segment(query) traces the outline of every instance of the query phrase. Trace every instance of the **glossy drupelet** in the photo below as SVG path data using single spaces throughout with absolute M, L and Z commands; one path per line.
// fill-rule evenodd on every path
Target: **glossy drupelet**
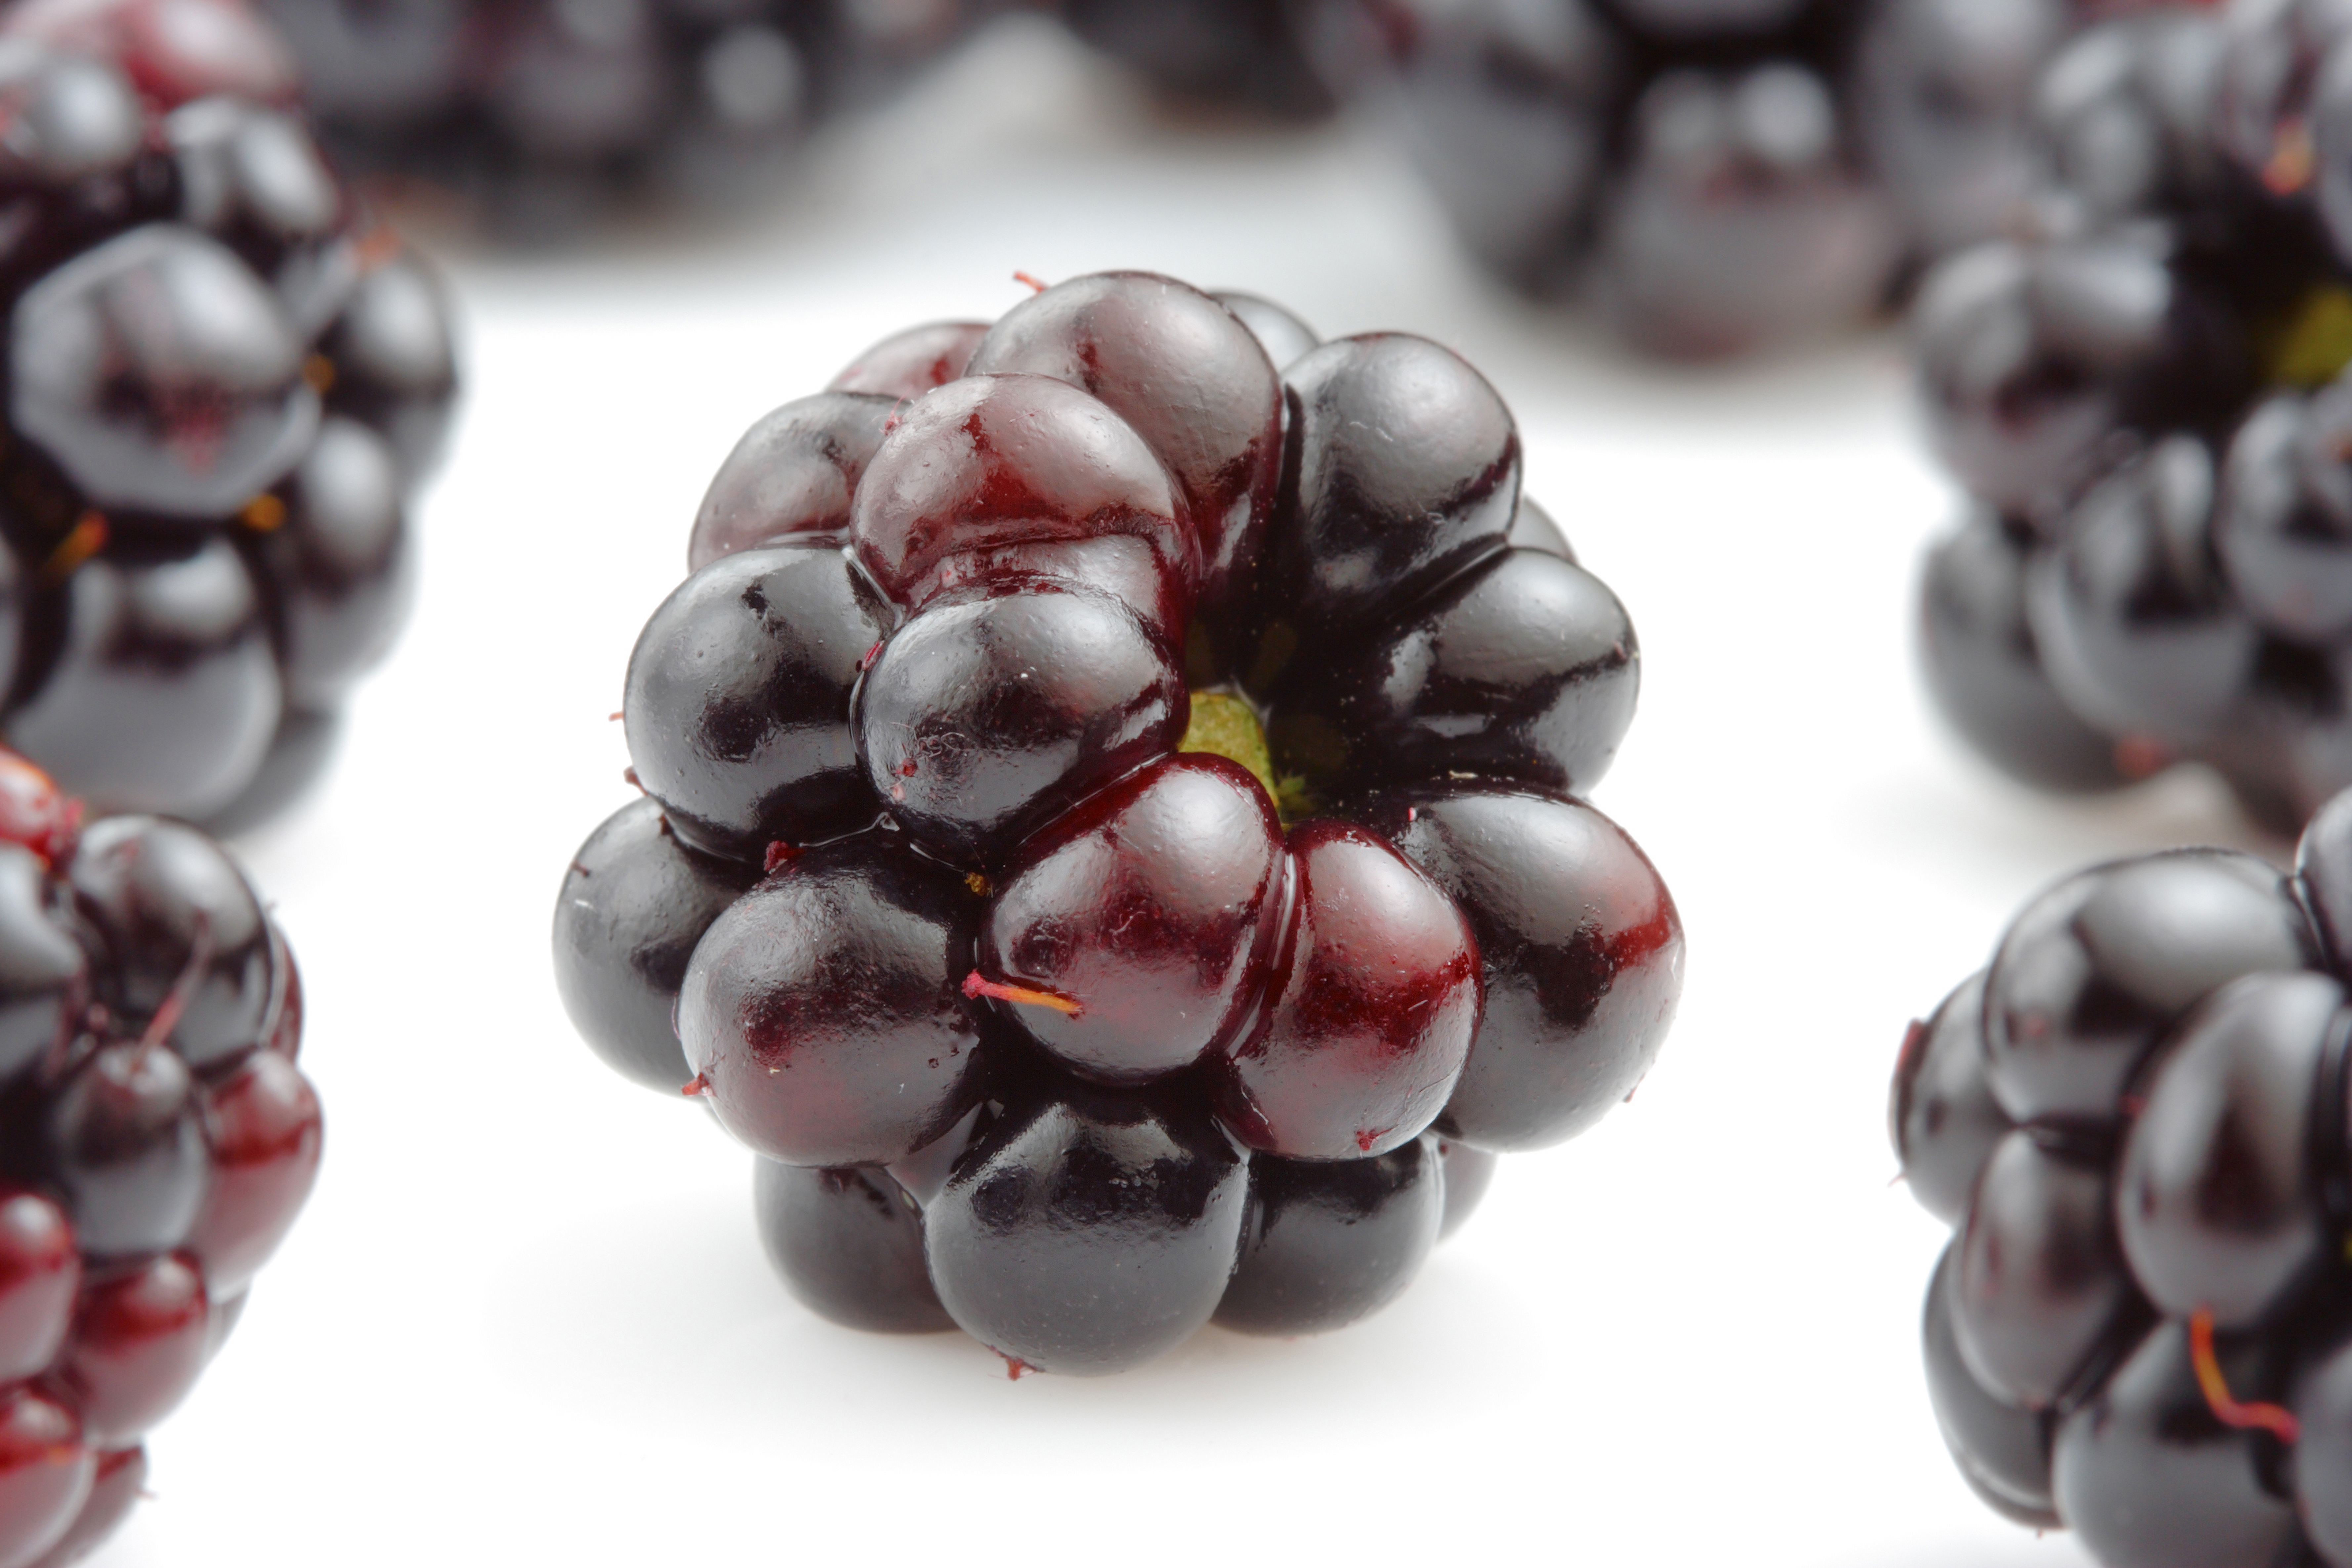
M 406 508 L 438 448 L 455 384 L 446 310 L 432 276 L 358 207 L 323 162 L 291 103 L 294 84 L 282 53 L 237 0 L 34 0 L 0 14 L 0 108 L 9 151 L 0 161 L 0 204 L 11 238 L 0 258 L 0 301 L 8 310 L 0 569 L 0 734 L 96 805 L 246 823 L 295 795 L 331 751 L 336 713 L 354 682 L 383 656 L 405 616 L 414 566 Z
M 1922 600 L 1922 647 L 1929 688 L 1956 729 L 1999 767 L 2039 786 L 2095 791 L 2144 777 L 2184 759 L 2217 769 L 2256 819 L 2289 836 L 2352 777 L 2352 713 L 2345 683 L 2352 647 L 2352 474 L 2344 458 L 2352 342 L 2352 260 L 2335 214 L 2352 181 L 2352 144 L 2328 127 L 2330 107 L 2352 101 L 2352 28 L 2342 7 L 2308 0 L 2244 3 L 2108 20 L 2069 42 L 2040 77 L 2030 131 L 2039 169 L 2032 201 L 2010 237 L 1953 256 L 1925 279 L 1912 323 L 1927 425 L 1937 454 L 1972 497 L 1971 519 L 1930 557 Z
M 651 196 L 716 213 L 781 185 L 815 125 L 886 90 L 954 42 L 991 6 L 979 0 L 767 0 L 714 5 L 686 0 L 624 0 L 591 6 L 545 0 L 259 0 L 299 62 L 309 104 L 340 158 L 368 174 L 426 182 L 469 205 L 485 226 L 509 238 L 541 242 L 568 237 L 617 202 Z
M 1111 1373 L 1167 1351 L 1208 1321 L 1275 1335 L 1333 1329 L 1385 1305 L 1486 1189 L 1497 1152 L 1545 1147 L 1585 1129 L 1637 1086 L 1666 1034 L 1680 984 L 1682 929 L 1665 888 L 1629 837 L 1579 797 L 1602 776 L 1631 721 L 1640 656 L 1626 612 L 1519 490 L 1519 437 L 1493 387 L 1444 348 L 1399 333 L 1324 343 L 1277 306 L 1120 272 L 1047 288 L 993 323 L 938 323 L 885 339 L 823 392 L 762 419 L 726 461 L 694 526 L 688 578 L 652 616 L 631 660 L 625 718 L 642 799 L 597 830 L 568 873 L 555 923 L 560 988 L 590 1045 L 633 1079 L 694 1096 L 759 1155 L 758 1209 L 767 1252 L 798 1297 L 836 1321 L 876 1330 L 961 1326 L 1024 1369 Z
M 79 807 L 14 753 L 0 752 L 0 1568 L 55 1568 L 92 1550 L 131 1509 L 146 1471 L 142 1439 L 182 1401 L 240 1312 L 251 1282 L 290 1227 L 315 1179 L 323 1134 L 319 1100 L 295 1063 L 302 1002 L 291 956 L 241 873 L 211 839 L 187 826 L 142 815 L 80 819 Z
M 2071 877 L 2032 900 L 2002 936 L 1989 968 L 1965 982 L 1906 1040 L 1893 1089 L 1894 1140 L 1914 1196 L 1956 1232 L 1928 1289 L 1924 1340 L 1931 1403 L 1962 1476 L 1990 1505 L 2023 1524 L 2072 1529 L 2106 1568 L 2340 1568 L 2352 1562 L 2344 1459 L 2352 1450 L 2352 1359 L 2344 1356 L 2352 1303 L 2344 1261 L 2352 1237 L 2352 1017 L 2345 981 L 2352 973 L 2352 793 L 2323 809 L 2304 837 L 2292 876 L 2237 851 L 2184 850 L 2118 862 Z

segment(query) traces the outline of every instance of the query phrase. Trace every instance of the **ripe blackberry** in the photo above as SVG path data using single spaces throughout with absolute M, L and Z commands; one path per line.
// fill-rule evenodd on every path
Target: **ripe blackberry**
M 289 1228 L 314 1180 L 322 1142 L 319 1100 L 293 1061 L 300 1035 L 301 994 L 291 955 L 244 877 L 214 841 L 189 826 L 142 815 L 81 819 L 80 807 L 19 756 L 0 752 L 0 1568 L 50 1568 L 85 1553 L 126 1514 L 146 1473 L 142 1437 L 181 1402 L 241 1310 L 252 1280 Z
M 2292 877 L 2236 851 L 2189 849 L 2117 862 L 2073 876 L 2032 900 L 2005 932 L 1988 968 L 1962 984 L 1906 1041 L 1892 1093 L 1893 1138 L 1916 1197 L 1956 1232 L 1929 1288 L 1924 1332 L 1931 1397 L 1956 1462 L 1987 1501 L 2021 1522 L 2074 1529 L 2103 1564 L 2352 1564 L 2352 1521 L 2341 1463 L 2352 1446 L 2343 1347 L 2352 1333 L 2352 1152 L 2347 1110 L 2352 916 L 2352 792 L 2319 812 L 2303 836 Z
M 322 760 L 343 695 L 384 650 L 404 615 L 412 570 L 404 508 L 438 447 L 453 390 L 451 347 L 438 284 L 339 186 L 286 101 L 292 84 L 265 32 L 231 0 L 28 0 L 0 15 L 0 113 L 8 127 L 0 192 L 14 238 L 0 269 L 0 300 L 7 304 L 6 429 L 0 445 L 0 734 L 97 806 L 247 819 L 294 792 Z
M 815 122 L 883 89 L 961 35 L 975 7 L 967 0 L 759 0 L 713 5 L 687 0 L 612 0 L 591 5 L 551 0 L 260 0 L 299 62 L 310 105 L 338 157 L 362 170 L 422 179 L 465 199 L 487 226 L 517 238 L 562 237 L 623 195 L 659 195 L 715 211 L 778 180 Z
M 1586 804 L 1632 718 L 1639 651 L 1623 609 L 1519 490 L 1519 440 L 1507 409 L 1475 371 L 1427 340 L 1385 333 L 1320 343 L 1286 310 L 1143 273 L 1108 273 L 1048 288 L 997 321 L 914 328 L 753 427 L 721 468 L 693 528 L 690 576 L 652 616 L 631 660 L 624 715 L 641 799 L 593 834 L 566 875 L 554 921 L 559 984 L 575 1023 L 600 1056 L 642 1083 L 695 1096 L 760 1157 L 756 1193 L 771 1259 L 813 1309 L 857 1328 L 963 1328 L 1024 1368 L 1105 1373 L 1157 1355 L 1208 1321 L 1271 1334 L 1334 1329 L 1387 1303 L 1484 1193 L 1496 1155 L 1571 1137 L 1632 1092 L 1661 1046 L 1679 993 L 1682 929 L 1664 884 L 1626 835 Z
M 2031 195 L 2032 165 L 2025 128 L 2037 68 L 2090 16 L 2146 7 L 2147 0 L 1347 0 L 1353 35 L 1324 50 L 1358 72 L 1478 258 L 1529 291 L 1580 300 L 1635 347 L 1680 358 L 1727 355 L 1852 324 L 1883 308 L 1906 263 L 2003 230 Z
M 2352 777 L 2352 723 L 2344 683 L 2352 638 L 2352 488 L 2344 439 L 2352 429 L 2352 258 L 2329 226 L 2329 183 L 2347 165 L 2314 130 L 2338 101 L 2352 106 L 2352 10 L 2299 0 L 2111 20 L 2082 33 L 2052 62 L 2037 90 L 2034 135 L 2042 169 L 2030 232 L 1952 256 L 1926 279 L 1913 321 L 1919 379 L 1937 451 L 1970 493 L 1981 515 L 1930 559 L 1924 593 L 1924 647 L 1931 689 L 1960 729 L 2000 766 L 2033 783 L 2064 788 L 2107 788 L 2189 758 L 2217 768 L 2253 815 L 2289 835 Z M 2009 564 L 1995 574 L 1986 540 L 2003 538 Z M 1964 624 L 1952 608 L 1966 597 L 1981 608 Z

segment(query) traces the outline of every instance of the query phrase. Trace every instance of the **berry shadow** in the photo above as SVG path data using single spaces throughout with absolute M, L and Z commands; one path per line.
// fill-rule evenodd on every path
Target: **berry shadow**
M 1211 1327 L 1145 1366 L 1111 1377 L 1010 1376 L 1005 1361 L 965 1334 L 870 1335 L 832 1325 L 795 1301 L 764 1266 L 753 1230 L 748 1192 L 571 1221 L 540 1230 L 512 1251 L 506 1278 L 491 1285 L 483 1329 L 520 1390 L 555 1416 L 613 1423 L 637 1431 L 691 1430 L 699 1440 L 792 1451 L 810 1441 L 896 1443 L 914 1423 L 940 1443 L 994 1447 L 1018 1432 L 1083 1420 L 1110 1446 L 1223 1439 L 1236 1416 L 1307 1437 L 1375 1426 L 1394 1408 L 1451 1405 L 1467 1414 L 1513 1398 L 1527 1378 L 1525 1346 L 1547 1336 L 1476 1258 L 1440 1252 L 1400 1300 L 1373 1318 L 1330 1335 L 1261 1339 Z

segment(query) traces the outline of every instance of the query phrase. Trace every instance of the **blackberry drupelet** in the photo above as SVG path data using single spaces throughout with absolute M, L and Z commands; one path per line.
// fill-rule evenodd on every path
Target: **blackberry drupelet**
M 2337 147 L 2327 115 L 2352 100 L 2352 11 L 2307 0 L 2275 0 L 2125 18 L 2088 28 L 2052 62 L 2036 94 L 2033 128 L 2041 176 L 2024 231 L 1950 257 L 1926 279 L 1913 321 L 1920 385 L 1937 452 L 1971 495 L 1975 516 L 1929 559 L 1923 593 L 1924 651 L 1930 688 L 1955 724 L 1999 766 L 2044 788 L 2110 788 L 2189 759 L 2220 771 L 2252 816 L 2288 836 L 2351 779 L 2352 478 L 2345 441 L 2352 427 L 2352 260 L 2332 226 L 2331 190 L 2352 180 L 2352 145 Z
M 0 441 L 0 734 L 95 805 L 239 823 L 265 814 L 299 790 L 324 761 L 343 696 L 385 650 L 404 616 L 413 568 L 406 506 L 439 447 L 455 384 L 446 308 L 434 278 L 352 202 L 287 104 L 293 80 L 265 30 L 230 0 L 30 0 L 0 13 L 0 109 L 9 150 L 0 157 L 0 299 L 7 305 L 6 426 Z
M 1336 1329 L 1390 1301 L 1486 1190 L 1496 1154 L 1571 1137 L 1633 1090 L 1663 1042 L 1679 992 L 1683 935 L 1672 899 L 1632 839 L 1585 803 L 1632 719 L 1639 651 L 1625 611 L 1520 491 L 1517 427 L 1491 386 L 1447 350 L 1400 333 L 1321 342 L 1286 310 L 1145 273 L 1111 273 L 1048 288 L 997 321 L 920 327 L 878 344 L 827 389 L 761 420 L 724 464 L 693 527 L 690 576 L 649 621 L 630 663 L 624 715 L 640 799 L 593 835 L 565 877 L 553 933 L 562 994 L 593 1048 L 638 1082 L 695 1096 L 758 1156 L 758 1209 L 769 1255 L 800 1298 L 836 1321 L 876 1330 L 961 1326 L 1024 1369 L 1113 1373 L 1166 1351 L 1209 1320 L 1267 1334 Z
M 1318 37 L 1411 152 L 1471 252 L 1531 293 L 1565 296 L 1590 307 L 1615 334 L 1645 352 L 1695 359 L 1733 354 L 1854 324 L 1886 306 L 1912 261 L 2003 230 L 2031 195 L 2032 161 L 2024 126 L 2037 69 L 2068 35 L 2093 16 L 2147 7 L 2154 0 L 1334 0 Z
M 972 0 L 260 0 L 299 60 L 310 104 L 338 158 L 362 171 L 421 180 L 460 197 L 488 229 L 523 241 L 567 238 L 621 199 L 652 196 L 718 212 L 779 183 L 815 123 L 886 89 L 961 37 L 980 8 Z
M 80 807 L 15 753 L 0 752 L 0 1568 L 55 1568 L 90 1551 L 131 1509 L 146 1472 L 142 1438 L 184 1398 L 240 1312 L 254 1278 L 287 1233 L 315 1180 L 322 1137 L 319 1100 L 294 1062 L 301 1025 L 300 990 L 290 952 L 243 875 L 211 839 L 187 825 L 142 815 L 81 819 Z

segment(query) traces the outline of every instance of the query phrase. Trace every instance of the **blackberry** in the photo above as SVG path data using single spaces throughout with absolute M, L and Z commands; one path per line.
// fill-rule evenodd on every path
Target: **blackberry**
M 996 322 L 922 326 L 877 344 L 832 386 L 761 420 L 722 466 L 692 530 L 689 576 L 650 620 L 631 660 L 624 713 L 640 799 L 594 833 L 564 878 L 554 926 L 559 985 L 578 1028 L 605 1060 L 656 1089 L 685 1089 L 760 1156 L 755 1192 L 769 1257 L 810 1307 L 852 1327 L 905 1331 L 959 1325 L 1024 1369 L 1108 1373 L 1162 1352 L 1208 1321 L 1266 1334 L 1336 1329 L 1390 1301 L 1486 1190 L 1497 1153 L 1559 1142 L 1628 1096 L 1654 1060 L 1675 1010 L 1684 937 L 1672 899 L 1630 837 L 1586 803 L 1632 719 L 1639 653 L 1625 611 L 1520 491 L 1517 427 L 1491 385 L 1444 348 L 1401 333 L 1322 342 L 1278 306 L 1143 273 L 1106 273 L 1047 288 Z
M 246 879 L 214 841 L 186 825 L 137 814 L 81 820 L 80 806 L 15 753 L 0 752 L 0 1568 L 58 1565 L 86 1552 L 126 1514 L 146 1473 L 142 1438 L 183 1400 L 242 1308 L 254 1278 L 289 1228 L 314 1180 L 322 1144 L 320 1102 L 294 1060 L 300 1031 L 301 997 L 292 957 Z
M 1353 35 L 1325 51 L 1341 60 L 1423 170 L 1471 251 L 1528 292 L 1580 301 L 1634 347 L 1675 357 L 1711 358 L 1817 334 L 1866 319 L 1889 302 L 1913 262 L 2004 230 L 2033 195 L 2033 160 L 2026 128 L 2037 69 L 2089 16 L 2146 5 L 2122 0 L 1350 0 Z
M 2031 901 L 2003 934 L 1989 967 L 1962 984 L 1906 1041 L 1893 1091 L 1894 1141 L 1916 1196 L 1956 1232 L 1929 1288 L 1924 1331 L 1932 1404 L 1962 1474 L 1990 1504 L 2022 1522 L 2074 1529 L 2096 1560 L 2113 1565 L 2352 1563 L 2341 1460 L 2352 1439 L 2342 1352 L 2352 1328 L 2352 1152 L 2346 1109 L 2352 919 L 2352 792 L 2317 814 L 2302 837 L 2292 876 L 2237 851 L 2182 850 L 2116 862 L 2070 877 Z
M 2109 20 L 2082 33 L 2052 61 L 2036 93 L 2033 135 L 2042 173 L 2027 231 L 1948 258 L 1927 278 L 1913 318 L 1919 380 L 1935 445 L 1980 515 L 1930 561 L 1923 612 L 1929 686 L 1956 725 L 1999 765 L 2037 784 L 2110 788 L 2188 759 L 2218 769 L 2254 816 L 2289 836 L 2352 777 L 2352 726 L 2343 679 L 2352 630 L 2352 484 L 2342 445 L 2352 426 L 2352 258 L 2331 226 L 2328 192 L 2345 163 L 2314 128 L 2352 96 L 2352 9 L 2297 0 Z M 1979 538 L 2003 537 L 2011 566 L 1996 591 Z M 1963 629 L 1950 608 L 1961 592 L 1978 593 L 1986 612 Z
M 338 184 L 285 100 L 292 86 L 265 32 L 229 0 L 35 1 L 0 16 L 0 110 L 11 130 L 0 184 L 10 235 L 0 273 L 8 321 L 0 482 L 0 734 L 97 806 L 247 821 L 294 793 L 322 762 L 344 694 L 383 653 L 404 616 L 413 573 L 405 509 L 439 446 L 453 392 L 451 346 L 439 285 Z
M 310 105 L 337 156 L 359 170 L 425 181 L 457 197 L 490 229 L 521 240 L 564 238 L 621 200 L 655 195 L 708 211 L 721 210 L 779 182 L 814 124 L 887 88 L 961 36 L 975 8 L 968 0 L 764 0 L 713 5 L 687 0 L 610 0 L 591 6 L 554 0 L 259 0 L 300 63 Z

